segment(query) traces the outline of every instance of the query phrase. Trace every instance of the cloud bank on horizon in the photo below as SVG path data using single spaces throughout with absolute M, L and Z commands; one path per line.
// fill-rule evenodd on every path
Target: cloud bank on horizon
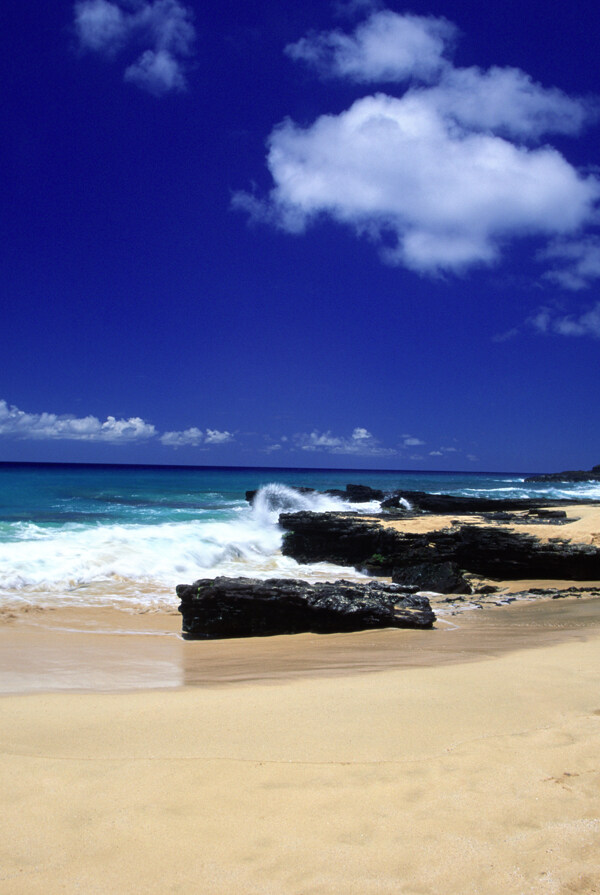
M 78 418 L 72 415 L 60 415 L 48 412 L 38 413 L 29 413 L 9 404 L 4 400 L 0 400 L 0 436 L 24 440 L 62 440 L 117 444 L 146 442 L 158 438 L 162 444 L 173 447 L 188 445 L 195 446 L 221 444 L 234 440 L 231 432 L 208 429 L 204 432 L 196 428 L 178 432 L 166 432 L 161 435 L 153 424 L 149 423 L 138 417 L 120 419 L 110 416 L 103 422 L 93 415 Z
M 378 92 L 359 98 L 345 112 L 321 115 L 305 127 L 288 118 L 275 127 L 268 138 L 267 165 L 275 185 L 266 198 L 239 191 L 233 198 L 234 207 L 290 233 L 301 233 L 320 219 L 328 218 L 374 241 L 384 261 L 430 276 L 497 263 L 509 241 L 533 237 L 548 242 L 536 259 L 551 266 L 545 278 L 565 289 L 579 290 L 600 276 L 600 239 L 590 231 L 599 221 L 600 180 L 595 173 L 582 173 L 546 141 L 550 134 L 573 137 L 599 117 L 596 99 L 569 96 L 559 89 L 538 84 L 525 72 L 515 68 L 458 68 L 450 61 L 459 30 L 445 19 L 396 13 L 386 9 L 374 11 L 350 35 L 339 30 L 311 34 L 286 47 L 287 56 L 312 68 L 320 77 L 342 79 L 359 85 L 388 84 L 404 85 L 401 96 Z
M 186 61 L 191 54 L 196 34 L 191 10 L 176 0 L 146 0 L 133 6 L 121 0 L 79 0 L 74 6 L 74 24 L 80 48 L 111 58 L 122 52 L 132 51 L 141 53 L 125 70 L 124 79 L 155 95 L 160 96 L 171 91 L 181 91 L 187 88 L 185 73 Z
M 155 425 L 137 417 L 118 419 L 111 415 L 103 422 L 96 416 L 77 417 L 69 414 L 60 415 L 51 412 L 29 413 L 8 404 L 6 400 L 0 398 L 0 437 L 20 441 L 73 441 L 114 445 L 136 444 L 158 442 L 168 448 L 192 447 L 204 449 L 240 441 L 231 431 L 192 427 L 185 430 L 160 432 Z M 356 426 L 350 436 L 336 435 L 329 430 L 322 432 L 316 429 L 305 433 L 296 433 L 290 437 L 283 435 L 277 443 L 265 435 L 267 444 L 261 451 L 268 454 L 285 449 L 292 453 L 317 453 L 363 457 L 407 457 L 412 460 L 424 460 L 423 454 L 406 454 L 406 452 L 425 447 L 426 441 L 409 434 L 402 435 L 396 447 L 383 447 L 377 438 L 364 427 Z M 447 453 L 464 453 L 454 446 L 425 451 L 429 457 L 440 457 Z M 474 462 L 478 458 L 467 453 L 466 458 Z

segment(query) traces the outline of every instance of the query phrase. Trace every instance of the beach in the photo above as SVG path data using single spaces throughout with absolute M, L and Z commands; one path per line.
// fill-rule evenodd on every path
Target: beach
M 19 693 L 0 698 L 3 810 L 0 821 L 0 892 L 113 892 L 298 893 L 593 893 L 600 892 L 598 786 L 600 779 L 600 600 L 570 598 L 461 613 L 457 627 L 445 623 L 433 631 L 380 631 L 341 635 L 185 643 L 176 638 L 177 617 L 153 613 L 134 621 L 125 613 L 102 613 L 77 632 L 77 613 L 52 623 L 17 623 L 26 652 L 45 641 L 49 665 L 53 645 L 67 667 L 71 658 L 81 671 L 80 690 Z M 150 678 L 150 664 L 172 670 L 162 689 Z M 122 670 L 131 664 L 129 684 Z
M 438 617 L 433 630 L 384 630 L 184 642 L 174 593 L 141 581 L 134 600 L 106 600 L 111 581 L 90 581 L 63 592 L 26 591 L 27 600 L 10 598 L 0 610 L 0 893 L 190 892 L 251 895 L 438 895 L 551 895 L 600 894 L 598 786 L 600 782 L 600 599 L 592 593 L 597 581 L 496 581 L 497 592 L 476 596 L 482 609 L 461 595 L 430 596 Z M 572 504 L 563 525 L 516 521 L 514 529 L 594 546 L 600 529 L 600 508 Z M 386 522 L 407 531 L 451 526 L 453 517 L 420 516 Z M 462 523 L 490 524 L 471 514 Z M 547 593 L 523 598 L 532 586 Z

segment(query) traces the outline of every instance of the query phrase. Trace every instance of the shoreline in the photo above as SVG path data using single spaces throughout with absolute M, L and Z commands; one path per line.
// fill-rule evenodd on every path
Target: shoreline
M 0 894 L 13 895 L 194 892 L 216 895 L 499 895 L 598 895 L 600 697 L 600 597 L 586 594 L 598 581 L 495 581 L 501 590 L 483 597 L 490 605 L 469 609 L 470 596 L 431 597 L 439 618 L 432 630 L 386 629 L 337 634 L 184 641 L 178 610 L 135 612 L 109 607 L 12 608 L 0 613 L 0 771 L 4 810 L 0 814 Z M 533 587 L 558 589 L 560 599 L 506 600 Z M 588 519 L 590 536 L 600 528 Z
M 483 585 L 483 594 L 427 594 L 438 619 L 432 631 L 382 629 L 345 634 L 307 634 L 192 642 L 181 639 L 181 620 L 174 592 L 171 609 L 127 610 L 111 606 L 49 606 L 42 592 L 39 605 L 9 606 L 0 611 L 0 694 L 63 691 L 100 692 L 165 689 L 239 682 L 339 675 L 414 666 L 433 666 L 472 660 L 480 655 L 501 655 L 513 648 L 527 648 L 572 636 L 579 630 L 579 617 L 588 612 L 585 623 L 594 631 L 600 622 L 598 581 L 523 580 L 501 581 L 472 577 L 476 590 Z M 512 522 L 475 515 L 421 514 L 404 517 L 359 516 L 400 532 L 426 533 L 447 530 L 458 525 L 490 526 L 531 534 L 543 540 L 554 538 L 595 547 L 600 541 L 600 506 L 575 504 L 561 505 L 568 517 L 557 525 L 524 516 Z M 530 627 L 526 636 L 523 625 L 526 619 Z M 298 565 L 298 577 L 302 577 L 302 565 Z

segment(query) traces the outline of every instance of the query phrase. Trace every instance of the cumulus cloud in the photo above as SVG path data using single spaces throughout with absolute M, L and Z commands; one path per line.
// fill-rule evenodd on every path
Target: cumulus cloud
M 425 442 L 418 438 L 414 436 L 408 435 L 403 435 L 403 445 L 408 447 L 409 446 L 420 446 L 425 444 Z
M 426 92 L 426 98 L 442 117 L 451 119 L 465 128 L 500 133 L 528 140 L 536 140 L 548 133 L 578 134 L 587 122 L 595 120 L 597 116 L 596 101 L 573 98 L 556 88 L 545 88 L 533 81 L 531 77 L 519 69 L 494 67 L 486 71 L 476 67 L 465 68 L 448 68 L 437 85 Z
M 409 79 L 431 81 L 447 64 L 445 54 L 454 41 L 458 29 L 445 19 L 412 15 L 399 15 L 388 10 L 372 12 L 366 21 L 358 26 L 351 36 L 339 30 L 312 34 L 286 47 L 285 51 L 292 59 L 304 61 L 324 74 L 360 82 L 403 81 Z
M 104 422 L 93 416 L 79 418 L 69 415 L 59 415 L 51 413 L 31 414 L 9 405 L 5 400 L 0 400 L 0 435 L 26 439 L 72 440 L 115 443 L 142 441 L 152 438 L 157 434 L 154 426 L 137 417 L 121 420 L 109 415 Z
M 391 455 L 397 452 L 393 449 L 380 447 L 378 442 L 368 430 L 362 427 L 356 427 L 350 437 L 336 436 L 329 431 L 322 433 L 314 429 L 311 433 L 302 433 L 294 436 L 294 442 L 296 446 L 305 451 L 323 451 L 334 454 L 381 455 Z
M 600 301 L 595 304 L 580 314 L 563 314 L 554 308 L 542 307 L 527 321 L 539 334 L 555 334 L 564 336 L 600 338 Z
M 192 11 L 177 0 L 148 0 L 134 5 L 108 0 L 81 0 L 74 5 L 74 24 L 81 48 L 113 57 L 118 53 L 125 50 L 141 51 L 139 57 L 126 67 L 124 79 L 156 95 L 161 95 L 174 90 L 184 90 L 187 85 L 185 74 L 186 60 L 191 54 L 195 36 Z
M 450 43 L 455 30 L 445 21 L 382 12 L 372 14 L 350 37 L 337 32 L 309 37 L 287 48 L 288 54 L 347 78 L 365 81 L 391 77 L 390 46 L 404 50 L 403 29 L 416 29 L 422 39 L 441 41 L 437 51 L 410 61 L 410 54 L 396 66 L 396 80 L 413 80 L 401 97 L 378 93 L 358 99 L 345 112 L 322 115 L 305 128 L 288 119 L 275 127 L 268 140 L 267 164 L 275 185 L 266 199 L 242 192 L 234 196 L 234 206 L 246 211 L 255 220 L 265 221 L 290 232 L 300 233 L 320 219 L 329 218 L 377 242 L 384 261 L 430 275 L 496 263 L 506 242 L 519 237 L 567 238 L 594 220 L 600 193 L 600 180 L 594 175 L 584 176 L 551 146 L 529 146 L 548 133 L 576 134 L 597 112 L 594 104 L 536 84 L 527 74 L 516 69 L 459 69 L 444 60 L 442 49 Z M 424 87 L 413 82 L 435 75 L 436 83 Z M 429 58 L 426 72 L 420 67 Z

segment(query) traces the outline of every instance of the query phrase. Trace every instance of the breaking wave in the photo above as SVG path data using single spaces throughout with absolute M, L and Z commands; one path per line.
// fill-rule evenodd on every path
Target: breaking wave
M 301 577 L 309 580 L 364 577 L 348 568 L 322 563 L 301 566 L 281 553 L 282 531 L 276 523 L 280 512 L 306 510 L 321 512 L 346 509 L 373 511 L 371 504 L 351 505 L 335 497 L 318 493 L 302 493 L 290 487 L 274 483 L 259 489 L 252 506 L 236 504 L 200 519 L 142 524 L 96 524 L 92 526 L 79 523 L 47 526 L 21 522 L 6 526 L 0 546 L 0 600 L 5 604 L 35 603 L 39 605 L 117 605 L 134 608 L 156 608 L 176 605 L 175 584 L 218 575 L 256 577 Z

